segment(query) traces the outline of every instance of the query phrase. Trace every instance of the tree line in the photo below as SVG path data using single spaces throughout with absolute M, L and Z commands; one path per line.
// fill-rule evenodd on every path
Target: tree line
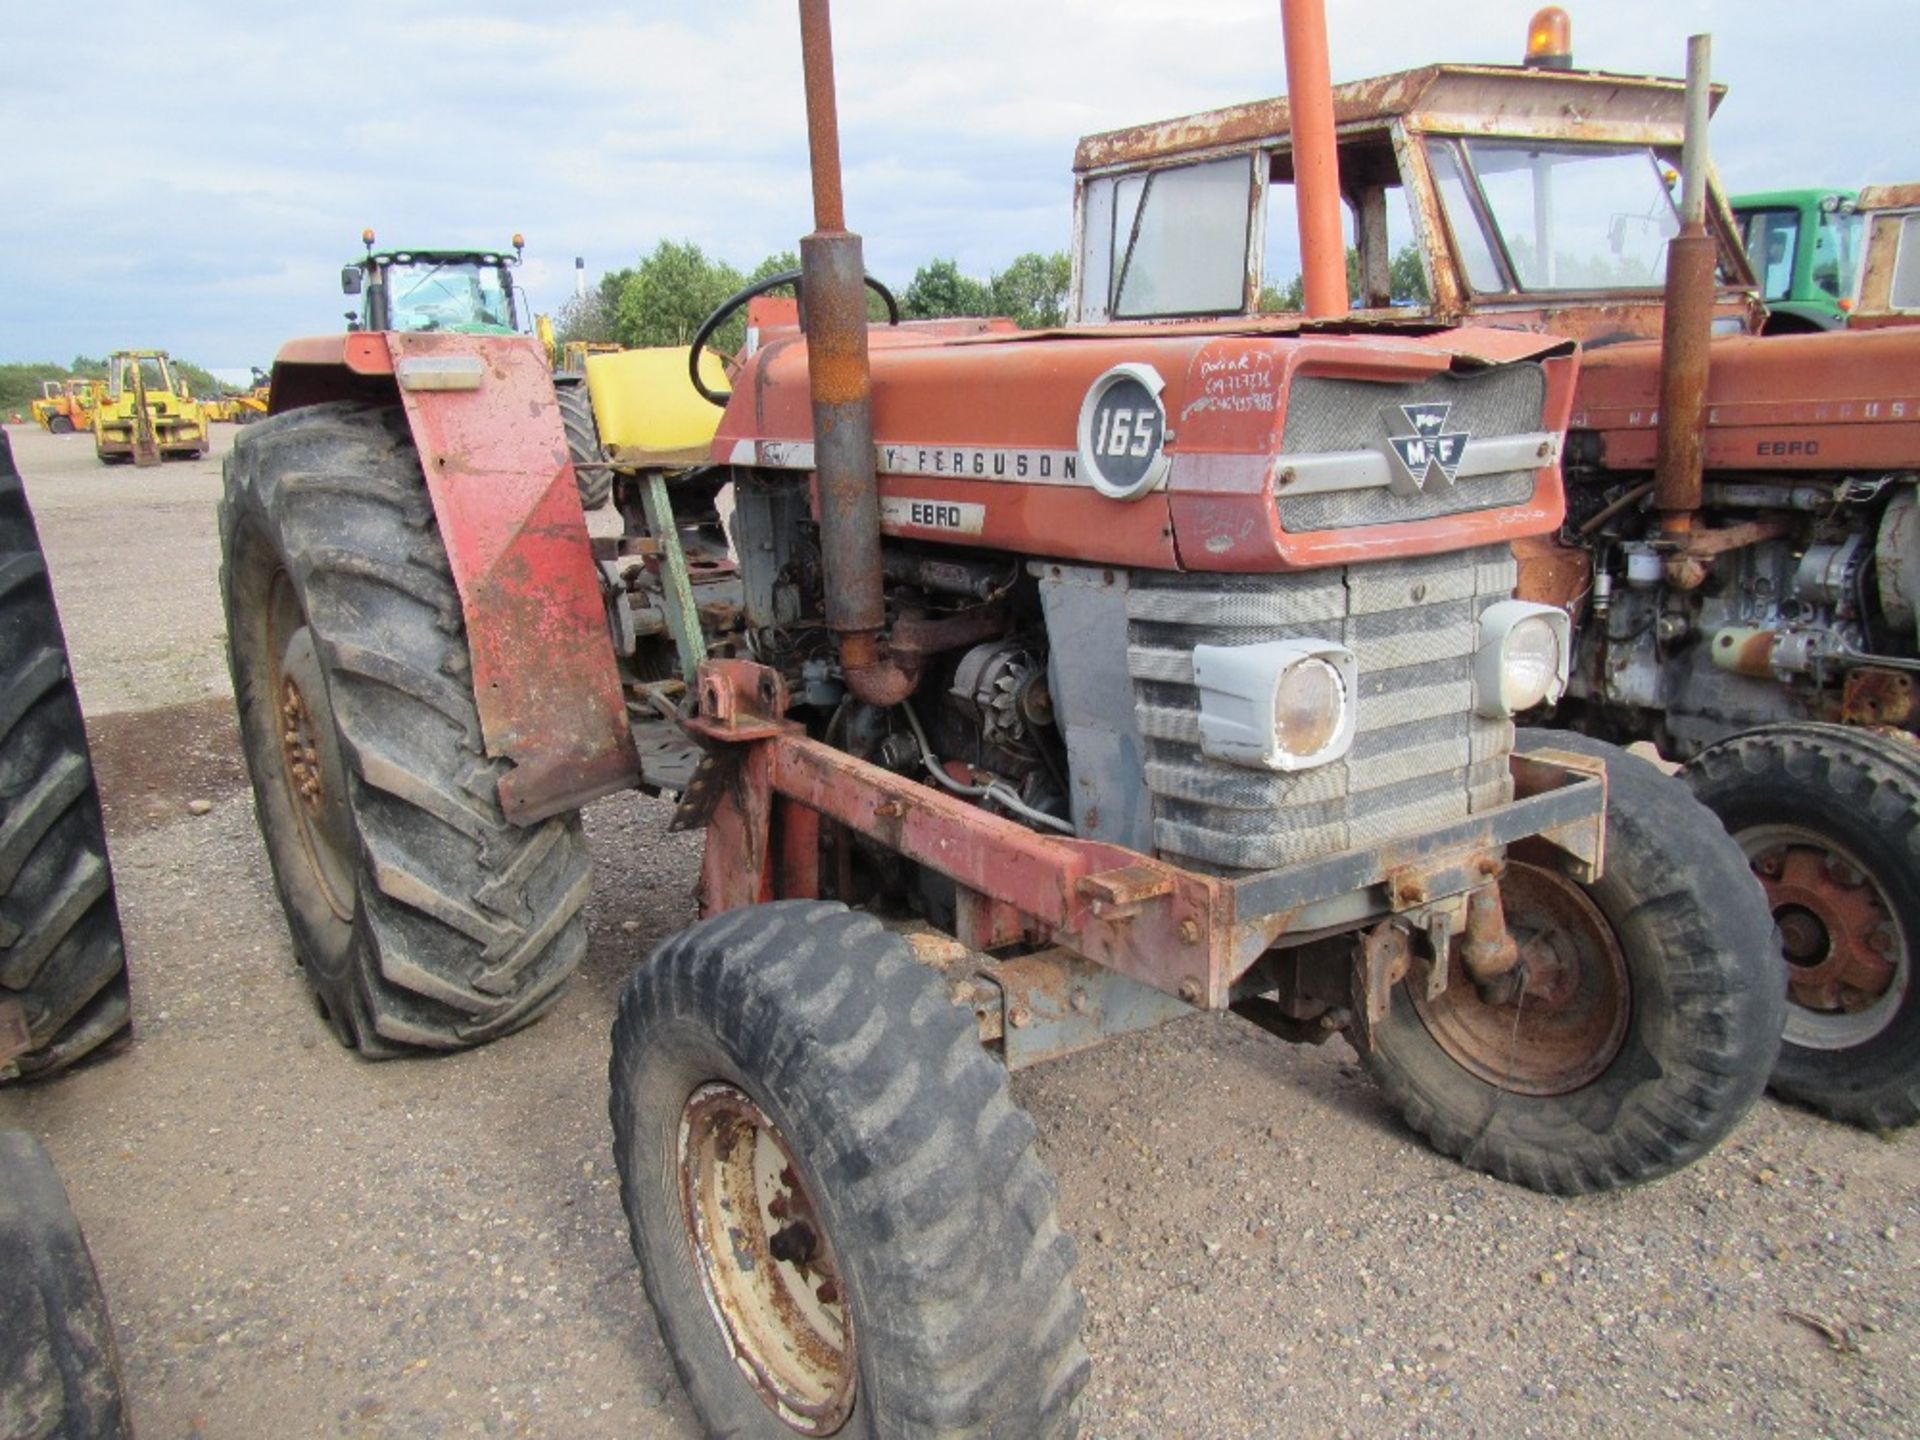
M 633 266 L 607 272 L 587 294 L 569 301 L 555 318 L 561 340 L 616 342 L 626 347 L 675 346 L 688 344 L 702 321 L 731 294 L 770 275 L 800 268 L 794 252 L 770 254 L 748 273 L 706 253 L 694 242 L 663 240 Z M 1019 256 L 985 281 L 964 275 L 953 259 L 936 259 L 923 264 L 897 296 L 903 319 L 925 319 L 964 315 L 1005 315 L 1024 328 L 1041 328 L 1064 323 L 1071 264 L 1065 252 L 1032 253 Z M 722 351 L 736 351 L 744 342 L 744 311 L 717 334 L 713 343 Z M 879 298 L 869 293 L 869 311 L 877 320 L 885 313 Z
M 0 417 L 10 418 L 16 411 L 26 417 L 31 402 L 42 397 L 42 381 L 74 377 L 104 380 L 107 375 L 107 358 L 77 355 L 68 366 L 50 362 L 0 364 Z M 204 397 L 233 393 L 230 387 L 221 384 L 206 369 L 173 357 L 170 362 L 177 378 L 184 381 L 194 396 Z

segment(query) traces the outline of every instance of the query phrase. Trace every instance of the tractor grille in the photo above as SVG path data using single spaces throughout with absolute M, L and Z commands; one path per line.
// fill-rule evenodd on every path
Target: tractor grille
M 1135 571 L 1128 597 L 1128 661 L 1153 804 L 1155 847 L 1163 857 L 1214 871 L 1266 869 L 1405 836 L 1509 801 L 1513 725 L 1474 714 L 1470 666 L 1479 612 L 1511 595 L 1516 568 L 1507 546 L 1491 546 L 1451 554 L 1276 576 L 1211 576 Z M 1288 638 L 1336 639 L 1357 656 L 1360 694 L 1355 742 L 1344 760 L 1293 775 L 1249 769 L 1202 756 L 1190 651 L 1196 644 L 1247 645 Z
M 1412 384 L 1394 385 L 1307 376 L 1292 383 L 1282 443 L 1282 454 L 1312 454 L 1374 447 L 1389 433 L 1410 433 L 1396 409 L 1399 405 L 1438 401 L 1451 403 L 1447 425 L 1481 439 L 1539 431 L 1545 399 L 1545 373 L 1539 365 L 1513 364 L 1474 373 L 1438 375 Z M 1281 526 L 1292 534 L 1409 521 L 1524 503 L 1532 497 L 1536 478 L 1531 469 L 1468 477 L 1450 485 L 1437 480 L 1418 496 L 1402 497 L 1380 488 L 1283 497 L 1277 502 Z

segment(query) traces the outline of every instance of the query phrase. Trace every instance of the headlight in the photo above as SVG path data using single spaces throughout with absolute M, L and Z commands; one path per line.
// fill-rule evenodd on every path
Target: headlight
M 1556 607 L 1515 600 L 1496 602 L 1481 613 L 1473 671 L 1477 712 L 1492 718 L 1507 718 L 1541 704 L 1557 701 L 1564 692 L 1570 674 L 1571 626 L 1566 612 Z
M 1337 643 L 1307 639 L 1269 642 L 1250 646 L 1196 646 L 1193 652 L 1194 679 L 1199 690 L 1201 749 L 1208 756 L 1237 764 L 1286 771 L 1311 768 L 1337 760 L 1350 749 L 1356 723 L 1357 671 L 1353 654 Z

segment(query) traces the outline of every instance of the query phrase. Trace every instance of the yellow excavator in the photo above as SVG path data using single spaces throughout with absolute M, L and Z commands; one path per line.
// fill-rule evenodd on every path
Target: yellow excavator
M 51 434 L 70 434 L 83 429 L 90 429 L 92 413 L 100 404 L 106 389 L 104 382 L 80 377 L 67 377 L 61 380 L 42 380 L 43 396 L 30 405 L 33 420 Z
M 168 353 L 157 350 L 116 350 L 109 359 L 105 398 L 92 414 L 97 456 L 104 465 L 130 462 L 141 467 L 160 464 L 163 457 L 199 458 L 208 454 L 208 422 L 203 406 L 191 396 L 184 382 L 176 380 Z

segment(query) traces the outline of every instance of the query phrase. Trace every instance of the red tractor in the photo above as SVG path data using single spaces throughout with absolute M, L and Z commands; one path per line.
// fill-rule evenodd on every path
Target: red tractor
M 622 787 L 676 796 L 675 826 L 705 831 L 700 921 L 639 964 L 620 1001 L 611 1065 L 614 1147 L 643 1281 L 692 1399 L 714 1434 L 1065 1434 L 1086 1372 L 1071 1244 L 1005 1072 L 1202 1009 L 1227 1009 L 1296 1042 L 1347 1036 L 1410 1125 L 1463 1163 L 1553 1193 L 1601 1190 L 1662 1176 L 1711 1150 L 1763 1090 L 1784 1005 L 1761 889 L 1713 816 L 1647 763 L 1586 737 L 1516 731 L 1514 716 L 1561 694 L 1572 654 L 1565 612 L 1516 598 L 1515 541 L 1554 534 L 1566 516 L 1560 461 L 1578 361 L 1562 339 L 1434 324 L 1207 319 L 1023 334 L 989 320 L 869 326 L 859 238 L 844 229 L 826 3 L 801 0 L 817 230 L 802 241 L 802 331 L 765 327 L 728 393 L 709 465 L 620 483 L 624 539 L 588 540 L 544 354 L 519 338 L 368 333 L 290 343 L 275 364 L 271 419 L 242 433 L 227 464 L 221 523 L 233 678 L 259 816 L 300 959 L 340 1038 L 371 1057 L 477 1043 L 547 1010 L 585 947 L 583 803 Z M 1126 218 L 1119 272 L 1175 310 L 1199 308 L 1175 223 L 1195 198 L 1176 187 Z M 1285 6 L 1300 140 L 1332 176 L 1323 15 L 1307 0 Z M 1338 236 L 1305 247 L 1316 288 L 1340 271 Z M 1334 191 L 1302 196 L 1303 231 L 1324 238 Z
M 1664 78 L 1574 69 L 1566 14 L 1551 6 L 1534 19 L 1526 66 L 1444 64 L 1335 86 L 1340 210 L 1358 284 L 1322 312 L 1358 325 L 1493 324 L 1582 341 L 1566 454 L 1567 515 L 1515 540 L 1521 598 L 1566 610 L 1574 624 L 1574 659 L 1566 690 L 1538 720 L 1617 742 L 1652 741 L 1736 835 L 1767 890 L 1785 943 L 1790 1008 L 1775 1088 L 1836 1118 L 1883 1129 L 1920 1119 L 1920 871 L 1920 627 L 1920 334 L 1892 304 L 1900 217 L 1882 214 L 1865 280 L 1868 313 L 1843 332 L 1771 336 L 1735 220 L 1705 156 L 1706 117 L 1723 90 Z M 1080 143 L 1075 319 L 1129 325 L 1173 309 L 1221 324 L 1264 324 L 1297 260 L 1288 231 L 1299 174 L 1285 96 L 1088 137 Z M 1477 507 L 1514 482 L 1459 473 L 1448 504 Z M 1297 466 L 1292 508 L 1344 506 L 1350 523 L 1371 523 L 1369 509 L 1348 496 L 1302 494 Z M 1171 302 L 1154 288 L 1170 248 L 1185 258 Z

